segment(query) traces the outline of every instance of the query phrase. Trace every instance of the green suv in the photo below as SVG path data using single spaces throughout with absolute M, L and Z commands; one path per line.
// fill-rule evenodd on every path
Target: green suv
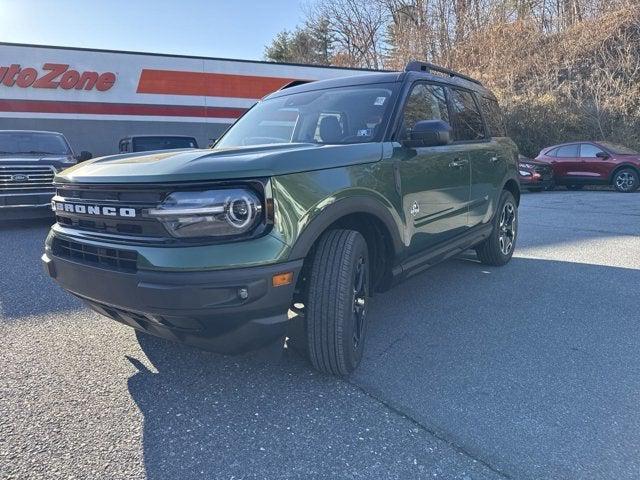
M 248 350 L 288 335 L 297 349 L 304 350 L 317 370 L 345 376 L 359 366 L 367 329 L 367 308 L 371 295 L 462 251 L 474 248 L 481 262 L 499 266 L 509 262 L 515 247 L 519 196 L 516 146 L 506 135 L 497 100 L 479 81 L 423 62 L 411 62 L 403 72 L 375 73 L 287 86 L 258 102 L 221 137 L 213 149 L 115 155 L 79 164 L 55 176 L 56 195 L 51 202 L 57 219 L 48 237 L 42 259 L 47 273 L 63 287 L 102 314 L 144 332 L 225 353 Z

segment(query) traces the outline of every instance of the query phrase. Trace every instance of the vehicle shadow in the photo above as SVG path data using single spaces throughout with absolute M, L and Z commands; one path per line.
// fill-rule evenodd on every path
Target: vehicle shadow
M 0 317 L 5 321 L 28 316 L 34 316 L 50 312 L 72 310 L 77 310 L 82 307 L 80 302 L 70 295 L 63 292 L 43 271 L 40 259 L 44 249 L 44 243 L 53 219 L 45 218 L 43 219 L 2 221 L 0 227 Z
M 147 359 L 127 357 L 138 371 L 128 379 L 129 393 L 144 417 L 143 436 L 144 465 L 147 479 L 238 478 L 419 478 L 428 465 L 438 465 L 439 458 L 448 447 L 414 426 L 411 422 L 393 413 L 348 383 L 313 371 L 305 360 L 275 344 L 261 351 L 234 357 L 223 356 L 201 351 L 138 333 L 139 344 Z M 464 465 L 464 471 L 479 472 L 484 470 L 465 458 L 450 463 Z M 414 457 L 421 460 L 420 467 L 413 463 Z
M 640 329 L 636 288 L 640 281 L 640 270 L 515 257 L 505 268 L 486 267 L 475 261 L 473 254 L 444 263 L 373 299 L 368 344 L 362 366 L 347 382 L 315 373 L 306 361 L 274 345 L 258 353 L 226 358 L 140 334 L 138 340 L 147 359 L 129 359 L 139 371 L 128 380 L 129 393 L 144 416 L 143 449 L 148 479 L 257 476 L 264 478 L 347 476 L 352 472 L 364 473 L 363 478 L 421 478 L 415 471 L 399 475 L 399 458 L 431 456 L 427 447 L 417 452 L 412 440 L 391 438 L 398 428 L 407 436 L 416 425 L 390 415 L 388 404 L 463 451 L 517 478 L 580 478 L 584 472 L 602 472 L 592 478 L 631 478 L 638 469 L 640 410 L 636 400 L 640 394 Z M 421 441 L 424 446 L 435 438 L 428 434 Z

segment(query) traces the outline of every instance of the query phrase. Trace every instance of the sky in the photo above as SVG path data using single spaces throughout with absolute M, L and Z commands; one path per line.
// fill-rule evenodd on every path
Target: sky
M 0 41 L 9 42 L 136 51 L 257 60 L 263 60 L 264 48 L 277 33 L 284 29 L 293 29 L 302 17 L 301 0 L 280 0 L 256 1 L 234 0 L 19 0 L 0 0 Z

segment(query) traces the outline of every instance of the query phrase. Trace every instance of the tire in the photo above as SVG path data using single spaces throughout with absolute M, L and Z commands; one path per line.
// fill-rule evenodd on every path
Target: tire
M 631 168 L 623 168 L 615 172 L 612 181 L 612 186 L 619 192 L 626 193 L 630 193 L 636 191 L 640 185 L 640 181 L 639 179 L 638 172 Z
M 509 262 L 513 254 L 517 238 L 518 216 L 517 204 L 513 195 L 509 191 L 503 190 L 498 204 L 499 206 L 493 218 L 493 229 L 489 238 L 475 248 L 478 258 L 483 264 L 495 266 L 502 266 Z
M 577 191 L 582 190 L 584 186 L 582 185 L 567 185 L 566 188 L 571 191 Z
M 346 376 L 356 369 L 361 361 L 367 325 L 366 317 L 369 289 L 369 261 L 366 241 L 359 232 L 351 230 L 332 230 L 325 233 L 320 239 L 315 251 L 310 271 L 307 303 L 306 308 L 306 326 L 309 358 L 316 370 L 339 376 Z

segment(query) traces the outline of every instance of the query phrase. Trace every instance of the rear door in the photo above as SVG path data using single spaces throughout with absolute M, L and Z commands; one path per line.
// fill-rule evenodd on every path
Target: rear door
M 464 143 L 432 147 L 402 148 L 401 159 L 398 163 L 403 207 L 407 221 L 407 234 L 410 239 L 409 253 L 413 254 L 446 240 L 466 230 L 468 221 L 468 208 L 470 181 L 470 170 L 468 158 L 469 145 Z M 449 122 L 445 86 L 424 82 L 417 82 L 412 85 L 404 106 L 398 138 L 400 142 L 408 138 L 411 130 L 418 121 L 435 119 Z
M 451 105 L 456 141 L 467 143 L 470 166 L 470 195 L 468 225 L 471 227 L 489 220 L 495 207 L 494 203 L 498 201 L 498 193 L 507 168 L 507 160 L 506 155 L 510 151 L 500 142 L 500 138 L 506 136 L 498 104 L 495 100 L 477 96 L 469 91 L 451 87 Z M 487 126 L 483 122 L 483 116 L 480 108 L 481 104 Z

